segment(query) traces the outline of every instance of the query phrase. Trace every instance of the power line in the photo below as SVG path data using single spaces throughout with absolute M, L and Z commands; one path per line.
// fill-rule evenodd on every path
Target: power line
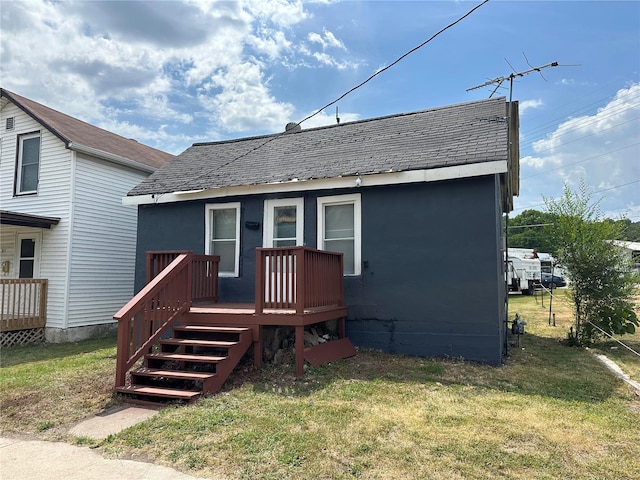
M 590 193 L 595 194 L 624 187 L 633 184 L 640 183 L 640 179 L 629 182 L 604 189 L 592 192 Z M 525 207 L 515 208 L 512 210 L 515 211 L 533 209 L 539 206 L 545 206 L 546 202 L 530 205 Z M 557 197 L 550 200 L 556 200 L 561 197 Z
M 632 95 L 637 96 L 637 92 L 628 91 L 620 96 L 618 91 L 612 100 L 610 95 L 606 97 L 598 99 L 597 101 L 593 102 L 554 118 L 529 130 L 522 130 L 525 135 L 532 136 L 537 135 L 539 131 L 544 131 L 548 129 L 542 127 L 549 125 L 553 127 L 556 126 L 559 121 L 563 120 L 567 117 L 577 113 L 579 114 L 586 115 L 582 112 L 590 110 L 588 108 L 597 105 L 602 106 L 605 100 L 609 104 L 616 100 L 625 100 Z M 632 104 L 629 108 L 634 106 L 637 104 Z M 578 102 L 575 99 L 572 103 Z M 592 115 L 593 116 L 598 115 L 596 114 Z
M 356 86 L 352 88 L 333 101 L 324 106 L 314 113 L 303 119 L 299 124 L 313 117 L 321 112 L 325 109 L 333 105 L 346 96 L 361 87 L 380 74 L 394 66 L 406 57 L 424 46 L 430 42 L 442 33 L 460 22 L 489 1 L 490 0 L 485 0 L 473 8 L 457 20 L 451 23 L 433 35 L 428 39 L 399 57 L 392 63 L 378 71 Z
M 377 76 L 394 66 L 408 56 L 426 45 L 444 32 L 457 24 L 473 13 L 488 2 L 490 0 L 485 0 L 477 5 L 455 21 L 438 31 L 425 41 L 402 55 L 390 64 L 374 73 L 365 80 L 340 96 L 297 123 L 299 125 L 317 115 L 327 108 L 333 105 L 351 93 L 360 88 Z M 215 167 L 217 169 L 221 169 L 258 150 L 277 139 L 288 133 L 285 131 L 270 137 L 263 143 L 234 158 L 223 164 Z
M 547 174 L 558 170 L 562 170 L 569 167 L 605 156 L 609 155 L 613 153 L 633 147 L 640 145 L 640 142 L 636 142 L 636 143 L 602 153 L 602 154 L 591 157 L 575 162 L 547 170 L 543 172 L 538 173 L 521 178 L 521 180 L 524 180 Z

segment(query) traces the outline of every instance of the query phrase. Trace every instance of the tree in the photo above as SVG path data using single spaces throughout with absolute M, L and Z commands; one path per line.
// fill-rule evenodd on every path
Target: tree
M 517 248 L 535 248 L 538 252 L 553 253 L 554 246 L 552 240 L 549 230 L 549 226 L 553 223 L 554 217 L 552 214 L 532 209 L 528 209 L 515 217 L 509 219 L 508 229 L 509 241 L 509 246 Z
M 592 342 L 599 334 L 599 328 L 610 334 L 635 333 L 635 327 L 639 325 L 633 302 L 634 287 L 638 279 L 624 254 L 612 241 L 619 237 L 624 226 L 621 222 L 603 221 L 597 202 L 593 203 L 583 182 L 577 192 L 573 192 L 565 185 L 563 197 L 558 200 L 544 199 L 548 212 L 556 217 L 550 229 L 556 246 L 555 253 L 558 264 L 566 270 L 571 282 L 571 288 L 576 318 L 575 331 L 570 334 L 571 341 L 578 344 Z

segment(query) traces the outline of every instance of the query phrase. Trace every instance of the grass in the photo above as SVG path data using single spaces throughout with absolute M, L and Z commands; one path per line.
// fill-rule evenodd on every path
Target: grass
M 267 365 L 259 372 L 244 372 L 231 378 L 224 392 L 205 398 L 194 406 L 166 408 L 150 420 L 112 436 L 98 445 L 107 456 L 146 458 L 204 478 L 222 475 L 232 479 L 458 479 L 467 478 L 552 479 L 640 479 L 640 401 L 585 350 L 560 345 L 572 320 L 571 309 L 560 291 L 553 303 L 557 327 L 548 326 L 548 300 L 516 296 L 510 298 L 510 316 L 520 313 L 528 326 L 519 348 L 513 345 L 504 367 L 493 367 L 453 360 L 425 359 L 384 354 L 376 351 L 360 351 L 356 357 L 307 370 L 303 378 L 295 379 L 292 363 L 279 366 Z M 54 353 L 55 375 L 36 376 L 48 369 L 45 359 L 29 359 L 37 350 L 17 349 L 12 365 L 3 358 L 1 399 L 5 417 L 6 379 L 15 377 L 14 369 L 32 371 L 21 379 L 12 380 L 12 388 L 29 392 L 36 385 L 55 393 L 47 383 L 62 384 L 75 381 L 74 370 L 101 371 L 105 379 L 96 378 L 83 392 L 97 401 L 86 409 L 95 413 L 114 401 L 109 392 L 114 370 L 114 346 L 108 343 L 74 347 L 78 350 L 57 355 L 50 345 L 42 350 Z M 65 424 L 59 415 L 46 410 L 60 408 L 60 401 L 47 403 L 41 396 L 31 408 L 40 418 L 33 421 L 15 413 L 2 425 L 10 431 L 22 431 L 41 437 Z M 54 425 L 38 432 L 38 426 L 48 421 Z M 69 403 L 75 394 L 63 399 Z
M 116 348 L 115 338 L 111 337 L 66 344 L 48 344 L 3 348 L 1 352 L 0 387 L 0 427 L 3 434 L 36 434 L 39 438 L 52 439 L 62 438 L 69 424 L 100 411 L 117 401 L 113 395 L 113 384 Z

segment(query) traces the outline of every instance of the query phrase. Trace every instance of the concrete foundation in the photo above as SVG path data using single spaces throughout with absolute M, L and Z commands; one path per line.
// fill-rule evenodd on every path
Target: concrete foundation
M 47 327 L 45 330 L 45 341 L 49 343 L 66 343 L 84 340 L 91 338 L 98 338 L 116 334 L 117 330 L 117 323 L 113 322 L 108 324 L 69 328 L 68 329 L 54 328 Z

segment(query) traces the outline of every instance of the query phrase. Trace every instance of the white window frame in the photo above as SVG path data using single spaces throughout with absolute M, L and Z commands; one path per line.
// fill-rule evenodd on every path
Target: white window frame
M 39 178 L 41 163 L 42 138 L 40 132 L 34 132 L 28 134 L 18 135 L 18 153 L 16 165 L 16 176 L 15 195 L 25 195 L 37 193 L 38 191 Z M 23 155 L 23 147 L 24 141 L 29 140 L 34 138 L 39 138 L 38 161 L 36 188 L 35 190 L 22 190 Z
M 207 204 L 205 207 L 205 253 L 208 255 L 212 255 L 211 248 L 212 220 L 212 212 L 215 210 L 236 209 L 236 228 L 234 270 L 233 272 L 219 272 L 219 277 L 239 277 L 239 271 L 240 246 L 241 204 L 238 202 L 231 202 L 233 203 L 213 204 Z
M 317 241 L 318 249 L 325 250 L 324 239 L 324 207 L 334 205 L 354 204 L 354 274 L 345 274 L 345 276 L 357 276 L 361 275 L 361 264 L 362 266 L 361 251 L 362 236 L 361 225 L 361 194 L 351 194 L 320 197 L 317 198 L 317 220 L 318 224 L 317 237 Z
M 292 205 L 296 206 L 296 246 L 302 246 L 304 243 L 304 198 L 300 197 L 296 198 L 276 199 L 268 199 L 264 201 L 263 236 L 263 247 L 267 248 L 274 247 L 273 243 L 274 211 L 275 207 L 288 206 Z

